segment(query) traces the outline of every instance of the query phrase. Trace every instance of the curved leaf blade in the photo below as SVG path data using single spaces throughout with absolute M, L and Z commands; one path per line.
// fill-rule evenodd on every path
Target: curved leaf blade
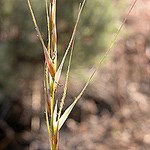
M 58 129 L 60 130 L 63 125 L 67 119 L 74 107 L 83 94 L 90 82 L 93 78 L 99 68 L 101 64 L 104 60 L 108 54 L 111 50 L 114 45 L 114 44 L 116 41 L 120 32 L 124 25 L 128 17 L 133 9 L 135 5 L 138 0 L 135 0 L 133 4 L 131 6 L 128 12 L 126 17 L 125 18 L 123 22 L 119 28 L 115 36 L 114 35 L 114 39 L 112 41 L 110 46 L 99 62 L 97 67 L 93 72 L 89 78 L 85 85 L 79 94 L 75 99 L 73 103 L 67 108 L 61 117 L 59 121 L 59 125 Z

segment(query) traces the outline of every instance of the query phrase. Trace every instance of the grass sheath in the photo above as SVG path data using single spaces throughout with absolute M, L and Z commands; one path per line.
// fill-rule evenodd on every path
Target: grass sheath
M 42 35 L 37 24 L 37 22 L 34 14 L 30 0 L 27 0 L 27 2 L 32 18 L 34 25 L 41 43 L 43 48 L 43 51 L 45 59 L 45 77 L 44 81 L 45 103 L 45 111 L 46 121 L 48 132 L 50 144 L 50 150 L 58 150 L 59 132 L 64 123 L 67 119 L 72 110 L 86 89 L 90 82 L 93 78 L 95 74 L 106 57 L 110 52 L 117 39 L 119 34 L 125 23 L 129 15 L 133 9 L 135 5 L 138 0 L 135 0 L 128 12 L 124 20 L 113 39 L 110 46 L 99 62 L 96 68 L 91 75 L 83 88 L 79 94 L 75 99 L 71 105 L 65 110 L 63 114 L 62 115 L 62 110 L 65 102 L 68 84 L 69 79 L 69 75 L 71 64 L 72 57 L 74 46 L 76 34 L 77 29 L 81 14 L 82 11 L 85 4 L 86 0 L 85 0 L 80 4 L 76 22 L 73 31 L 70 41 L 58 68 L 57 67 L 57 58 L 58 60 L 57 53 L 58 53 L 57 46 L 57 38 L 56 17 L 56 0 L 45 0 L 46 13 L 47 25 L 47 31 L 48 39 L 47 48 L 42 37 Z M 62 71 L 63 66 L 67 56 L 70 51 L 70 53 L 68 65 L 66 76 L 63 94 L 60 103 L 59 107 L 58 105 L 58 100 L 55 99 L 55 91 L 59 82 Z

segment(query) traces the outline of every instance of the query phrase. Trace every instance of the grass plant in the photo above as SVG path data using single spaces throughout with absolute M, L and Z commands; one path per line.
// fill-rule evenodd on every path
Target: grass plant
M 75 40 L 77 28 L 80 19 L 81 13 L 85 4 L 86 0 L 82 0 L 84 1 L 79 5 L 79 9 L 76 22 L 70 41 L 66 50 L 59 66 L 57 64 L 58 59 L 57 54 L 58 53 L 57 46 L 57 38 L 56 17 L 56 0 L 45 0 L 46 15 L 47 21 L 47 25 L 48 41 L 46 46 L 44 42 L 44 41 L 36 20 L 32 7 L 30 0 L 27 0 L 27 2 L 32 18 L 34 25 L 43 48 L 44 55 L 45 59 L 45 77 L 44 82 L 45 100 L 45 104 L 46 122 L 49 136 L 50 146 L 50 150 L 58 150 L 59 136 L 59 132 L 64 123 L 67 119 L 72 110 L 75 106 L 78 101 L 81 97 L 84 92 L 97 71 L 104 60 L 108 54 L 111 50 L 113 46 L 116 41 L 118 36 L 126 21 L 129 15 L 133 9 L 137 1 L 138 0 L 135 0 L 131 7 L 130 8 L 125 18 L 113 39 L 110 46 L 97 65 L 93 72 L 90 76 L 88 80 L 85 84 L 83 88 L 70 106 L 65 110 L 63 114 L 62 113 L 63 107 L 65 102 L 68 84 L 69 76 L 70 69 Z M 55 92 L 59 83 L 60 77 L 61 77 L 62 69 L 68 53 L 70 53 L 69 56 L 69 60 L 68 65 L 64 87 L 63 94 L 59 104 L 58 106 L 58 100 L 55 99 Z

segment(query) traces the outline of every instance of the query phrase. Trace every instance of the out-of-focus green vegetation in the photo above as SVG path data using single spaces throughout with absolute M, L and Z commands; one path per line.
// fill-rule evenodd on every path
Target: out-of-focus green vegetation
M 1 101 L 7 98 L 11 98 L 20 99 L 21 97 L 22 91 L 26 92 L 30 86 L 29 84 L 35 75 L 39 73 L 41 75 L 43 72 L 43 65 L 44 61 L 40 43 L 36 35 L 28 8 L 25 0 L 1 0 L 0 3 L 0 73 L 0 101 Z M 82 64 L 87 66 L 95 62 L 95 58 L 107 47 L 111 39 L 111 34 L 116 32 L 116 24 L 119 10 L 115 8 L 120 6 L 120 1 L 113 2 L 110 0 L 87 0 L 87 3 L 84 9 L 84 11 L 81 17 L 81 21 L 79 25 L 74 56 L 73 67 L 78 66 Z M 57 23 L 59 34 L 58 32 L 59 51 L 61 56 L 68 44 L 73 28 L 77 14 L 80 1 L 82 0 L 58 0 L 58 4 Z M 43 0 L 32 0 L 33 5 L 40 29 L 46 42 L 46 27 L 45 8 Z

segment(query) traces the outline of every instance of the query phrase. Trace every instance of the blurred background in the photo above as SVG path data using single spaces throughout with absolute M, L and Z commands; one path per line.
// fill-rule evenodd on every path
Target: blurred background
M 80 100 L 72 112 L 60 134 L 60 150 L 141 150 L 148 150 L 150 147 L 150 50 L 150 1 L 146 0 L 139 0 L 132 13 L 127 20 L 118 40 L 98 71 L 96 75 Z M 45 122 L 43 88 L 44 60 L 42 49 L 34 28 L 29 10 L 25 0 L 0 0 L 0 150 L 48 150 L 49 145 L 48 140 L 47 130 Z M 109 46 L 113 37 L 126 15 L 133 0 L 124 1 L 120 0 L 87 0 L 79 25 L 77 35 L 75 49 L 73 55 L 73 59 L 65 108 L 71 103 L 81 90 L 93 69 L 93 65 L 96 66 L 106 50 Z M 82 0 L 58 0 L 57 17 L 58 39 L 59 60 L 60 62 L 69 41 L 77 15 L 79 4 Z M 44 40 L 47 42 L 45 9 L 43 0 L 31 0 Z M 63 90 L 64 78 L 67 62 L 66 64 L 58 91 L 56 93 L 57 97 L 60 98 Z

